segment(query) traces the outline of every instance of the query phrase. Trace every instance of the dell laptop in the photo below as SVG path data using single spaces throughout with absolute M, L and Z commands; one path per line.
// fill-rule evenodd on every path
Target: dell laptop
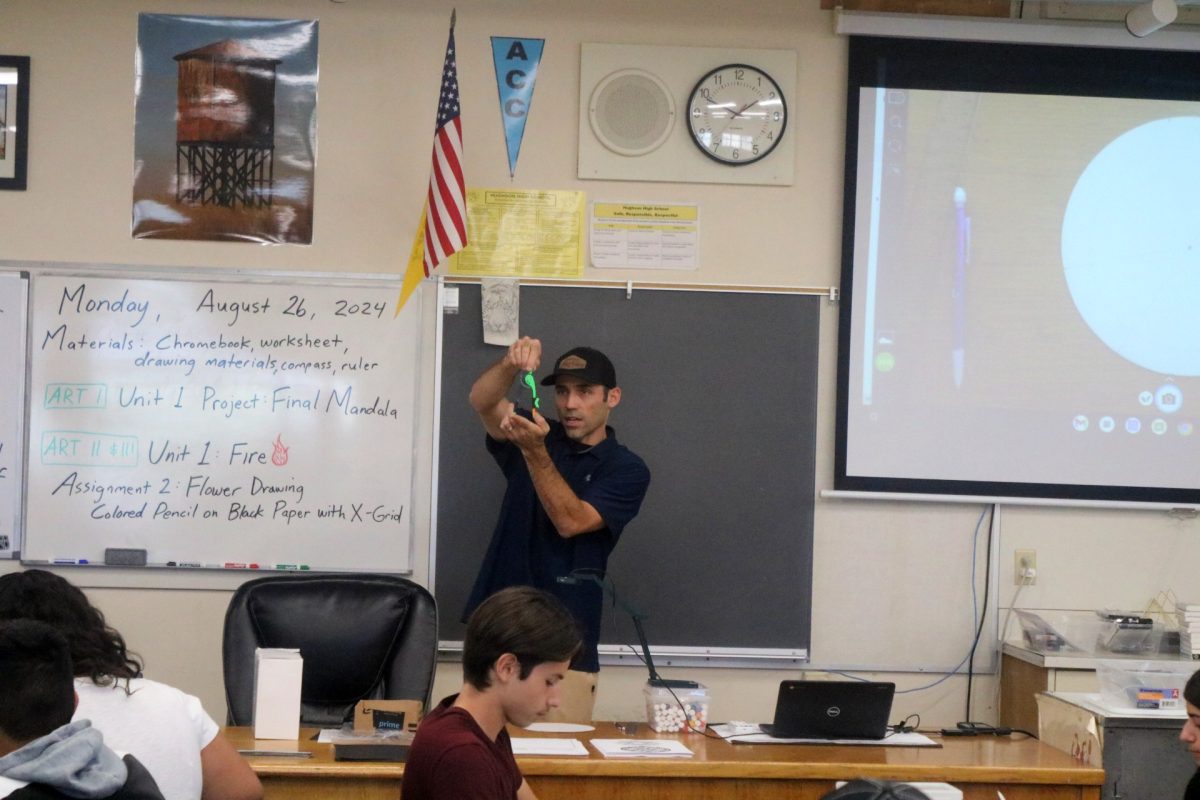
M 760 726 L 763 731 L 774 738 L 817 739 L 881 739 L 885 737 L 896 684 L 888 682 L 828 681 L 784 680 L 780 685 L 773 724 Z

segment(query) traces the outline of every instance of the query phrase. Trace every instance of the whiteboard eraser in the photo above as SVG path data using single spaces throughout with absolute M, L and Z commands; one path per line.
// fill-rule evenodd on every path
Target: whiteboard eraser
M 147 551 L 144 549 L 130 548 L 105 548 L 104 562 L 106 565 L 123 566 L 145 566 L 147 562 Z

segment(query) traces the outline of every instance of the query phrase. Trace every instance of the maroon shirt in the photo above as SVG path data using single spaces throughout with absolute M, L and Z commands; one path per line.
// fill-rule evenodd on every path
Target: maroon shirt
M 495 741 L 491 740 L 468 712 L 452 705 L 458 695 L 453 695 L 444 699 L 421 722 L 406 761 L 401 789 L 401 800 L 513 800 L 523 781 L 521 773 L 515 761 L 508 732 L 503 729 Z

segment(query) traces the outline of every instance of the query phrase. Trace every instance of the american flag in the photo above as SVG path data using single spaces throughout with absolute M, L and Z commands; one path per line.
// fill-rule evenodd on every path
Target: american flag
M 450 32 L 445 56 L 432 157 L 432 164 L 427 201 L 427 212 L 424 236 L 424 273 L 426 277 L 443 261 L 467 245 L 465 184 L 462 163 L 462 136 L 454 34 L 455 17 L 452 13 Z

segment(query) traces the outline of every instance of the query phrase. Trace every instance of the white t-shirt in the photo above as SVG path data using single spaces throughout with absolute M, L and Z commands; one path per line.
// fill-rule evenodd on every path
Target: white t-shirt
M 103 735 L 105 744 L 116 752 L 133 754 L 153 776 L 166 800 L 199 800 L 202 788 L 200 753 L 219 733 L 219 727 L 203 709 L 198 699 L 170 686 L 146 679 L 134 679 L 128 682 L 132 693 L 126 694 L 124 680 L 118 680 L 114 686 L 97 686 L 88 678 L 75 678 L 75 687 L 79 697 L 79 703 L 73 719 L 88 719 Z
M 22 781 L 11 779 L 0 775 L 0 798 L 6 798 L 15 791 L 29 784 L 27 781 Z

